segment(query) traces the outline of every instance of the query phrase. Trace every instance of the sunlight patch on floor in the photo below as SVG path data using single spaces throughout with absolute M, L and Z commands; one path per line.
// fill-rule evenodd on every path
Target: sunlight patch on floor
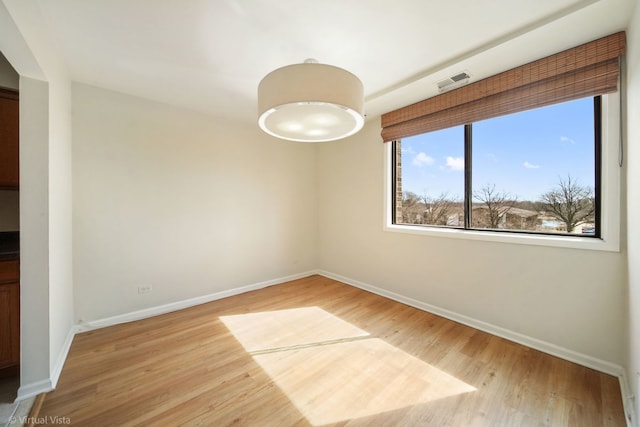
M 246 350 L 251 353 L 260 351 L 276 349 L 358 337 L 368 336 L 368 333 L 318 307 L 305 307 L 293 309 L 226 316 L 220 318 Z
M 318 426 L 382 413 L 477 390 L 471 386 L 380 339 L 368 337 L 368 333 L 317 307 L 220 317 L 221 319 L 254 359 L 275 382 L 311 424 Z

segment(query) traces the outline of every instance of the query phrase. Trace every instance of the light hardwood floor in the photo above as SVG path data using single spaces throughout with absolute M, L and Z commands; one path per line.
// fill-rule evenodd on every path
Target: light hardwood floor
M 261 426 L 626 426 L 617 378 L 563 360 L 321 276 L 314 276 L 152 318 L 80 334 L 75 338 L 56 390 L 46 396 L 40 412 L 40 421 L 63 417 L 74 425 L 97 426 L 167 426 L 182 425 L 223 426 L 230 425 Z

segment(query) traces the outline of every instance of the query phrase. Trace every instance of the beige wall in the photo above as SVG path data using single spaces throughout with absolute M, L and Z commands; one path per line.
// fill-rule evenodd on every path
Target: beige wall
M 635 11 L 631 18 L 630 26 L 627 33 L 627 112 L 626 116 L 627 132 L 627 173 L 628 236 L 628 253 L 629 283 L 628 294 L 625 299 L 628 303 L 628 330 L 627 345 L 625 351 L 625 364 L 632 395 L 636 395 L 635 402 L 636 425 L 640 425 L 640 275 L 640 224 L 638 220 L 640 216 L 640 122 L 638 118 L 640 114 L 640 5 L 636 2 Z
M 22 305 L 23 384 L 46 387 L 59 363 L 72 322 L 104 318 L 318 268 L 573 351 L 626 367 L 633 393 L 639 395 L 640 345 L 640 228 L 629 221 L 629 287 L 626 283 L 626 253 L 585 251 L 400 234 L 384 231 L 383 146 L 379 137 L 379 119 L 372 118 L 361 133 L 347 140 L 317 146 L 276 141 L 260 133 L 255 126 L 221 121 L 207 116 L 76 83 L 71 97 L 68 79 L 44 40 L 28 40 L 29 48 L 2 2 L 0 6 L 0 47 L 21 75 L 21 157 L 23 245 Z M 640 197 L 634 183 L 639 181 L 640 125 L 631 119 L 640 115 L 639 12 L 637 7 L 629 30 L 628 80 L 628 217 L 640 216 Z M 33 11 L 18 1 L 10 1 L 12 13 L 27 33 L 41 26 L 29 21 Z M 150 294 L 138 295 L 137 286 L 154 286 Z
M 315 268 L 316 204 L 315 145 L 279 141 L 267 136 L 253 124 L 231 123 L 201 114 L 81 84 L 73 84 L 73 110 L 74 272 L 77 321 L 89 321 L 301 273 Z M 138 295 L 137 287 L 152 285 L 151 293 Z
M 325 144 L 319 147 L 318 163 L 319 187 L 319 267 L 324 270 L 488 324 L 584 355 L 618 365 L 622 364 L 623 326 L 624 256 L 620 253 L 531 246 L 403 234 L 384 231 L 384 144 L 380 141 L 380 120 L 371 120 L 361 133 L 345 141 Z

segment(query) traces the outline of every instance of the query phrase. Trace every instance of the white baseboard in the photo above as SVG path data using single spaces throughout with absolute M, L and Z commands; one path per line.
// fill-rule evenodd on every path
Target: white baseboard
M 70 329 L 49 379 L 23 385 L 18 390 L 17 400 L 23 400 L 53 390 L 57 384 L 73 340 L 76 333 L 97 329 L 113 325 L 142 319 L 198 305 L 231 296 L 306 277 L 317 274 L 317 271 L 309 271 L 240 287 L 164 305 L 97 320 L 76 325 Z
M 224 298 L 236 295 L 282 283 L 307 277 L 318 273 L 315 271 L 309 271 L 292 275 L 235 288 L 167 304 L 105 318 L 86 322 L 76 325 L 76 332 L 83 332 L 123 323 L 139 320 L 183 309 Z
M 16 401 L 20 401 L 44 393 L 51 391 L 56 387 L 58 381 L 75 335 L 78 329 L 74 326 L 69 330 L 62 348 L 58 356 L 57 361 L 50 374 L 50 378 L 32 383 L 19 386 Z
M 39 394 L 48 392 L 53 390 L 52 381 L 49 379 L 27 384 L 21 385 L 18 390 L 16 401 L 20 401 L 32 397 L 39 395 Z
M 526 346 L 561 358 L 617 377 L 625 373 L 621 366 L 583 354 L 534 338 L 488 323 L 436 306 L 356 280 L 326 271 L 319 271 L 318 274 L 359 288 L 434 314 L 489 333 Z
M 46 393 L 54 389 L 60 376 L 63 367 L 76 332 L 75 326 L 69 330 L 62 348 L 58 356 L 57 361 L 50 374 L 50 378 L 28 384 L 21 385 L 18 390 L 16 401 L 20 401 L 26 399 L 36 396 L 42 393 Z
M 319 269 L 317 274 L 339 281 L 402 303 L 443 317 L 474 328 L 526 346 L 595 370 L 617 377 L 619 381 L 625 414 L 628 427 L 636 427 L 635 418 L 625 371 L 622 366 L 587 355 L 541 340 L 534 338 L 488 323 L 445 309 L 384 289 L 350 278 Z
M 546 353 L 620 378 L 619 379 L 624 408 L 628 427 L 636 427 L 630 393 L 624 368 L 618 365 L 583 354 L 494 325 L 445 309 L 350 278 L 322 270 L 315 270 L 270 280 L 176 302 L 75 325 L 69 332 L 52 373 L 51 379 L 23 385 L 18 389 L 18 401 L 55 389 L 74 337 L 78 333 L 142 319 L 171 312 L 282 283 L 318 274 L 408 305 L 443 317 Z
M 58 356 L 56 363 L 53 368 L 51 375 L 51 383 L 52 389 L 55 389 L 61 373 L 65 362 L 67 358 L 73 339 L 77 330 L 76 326 L 73 326 L 69 331 L 63 344 L 63 346 Z
M 634 408 L 634 399 L 629 387 L 626 375 L 623 373 L 619 378 L 622 399 L 627 423 L 627 427 L 640 427 L 638 426 Z

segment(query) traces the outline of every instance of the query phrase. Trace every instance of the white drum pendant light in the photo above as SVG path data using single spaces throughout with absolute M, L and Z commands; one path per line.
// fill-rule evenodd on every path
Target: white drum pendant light
M 303 63 L 286 66 L 275 70 L 263 78 L 258 87 L 258 121 L 260 128 L 270 135 L 286 140 L 306 142 L 323 142 L 345 138 L 358 132 L 364 124 L 364 92 L 362 83 L 355 75 L 341 68 L 319 63 L 314 60 L 307 60 Z

